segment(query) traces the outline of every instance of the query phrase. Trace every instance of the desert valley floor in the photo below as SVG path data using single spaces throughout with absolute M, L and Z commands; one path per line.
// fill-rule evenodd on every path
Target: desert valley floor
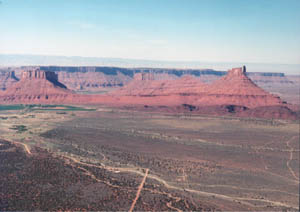
M 123 210 L 155 210 L 190 211 L 201 210 L 270 211 L 297 210 L 299 203 L 299 125 L 297 121 L 269 120 L 255 118 L 217 117 L 201 115 L 157 113 L 125 110 L 99 106 L 87 107 L 31 105 L 0 106 L 0 210 Z

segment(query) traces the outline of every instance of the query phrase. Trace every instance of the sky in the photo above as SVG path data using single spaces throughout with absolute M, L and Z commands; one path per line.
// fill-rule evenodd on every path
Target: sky
M 300 0 L 0 0 L 0 54 L 27 54 L 73 56 L 125 58 L 176 61 L 234 62 L 284 64 L 300 64 Z

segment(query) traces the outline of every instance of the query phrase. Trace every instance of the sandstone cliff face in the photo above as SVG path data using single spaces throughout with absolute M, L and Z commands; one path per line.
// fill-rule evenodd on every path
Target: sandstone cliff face
M 69 90 L 64 85 L 57 81 L 57 75 L 52 72 L 47 72 L 39 70 L 32 70 L 28 71 L 24 71 L 21 76 L 20 80 L 8 88 L 4 91 L 0 93 L 0 101 L 6 103 L 32 103 L 36 102 L 40 103 L 49 102 L 58 102 L 63 101 L 70 97 L 73 93 Z
M 13 71 L 0 71 L 0 90 L 7 90 L 5 89 L 11 86 L 18 81 L 18 80 L 15 75 L 15 72 Z
M 64 84 L 70 89 L 75 91 L 82 92 L 100 93 L 119 88 L 129 83 L 133 80 L 133 76 L 142 72 L 145 73 L 154 73 L 154 80 L 171 80 L 179 78 L 183 76 L 190 75 L 196 77 L 205 83 L 211 83 L 218 80 L 227 74 L 225 71 L 217 71 L 209 69 L 175 69 L 143 68 L 129 68 L 107 67 L 77 67 L 63 66 L 65 67 L 57 66 L 40 66 L 41 70 L 56 72 L 58 75 L 58 80 Z M 249 78 L 260 87 L 269 92 L 277 94 L 286 101 L 295 103 L 297 104 L 299 95 L 298 82 L 294 80 L 295 77 L 289 78 L 282 73 L 246 73 Z M 8 67 L 4 70 L 15 70 L 17 78 L 21 78 L 21 74 L 22 70 L 30 70 L 38 68 L 36 67 L 29 67 L 24 67 L 10 69 Z M 11 84 L 4 85 L 5 80 L 1 79 L 1 73 L 0 76 L 0 87 L 5 88 Z
M 246 71 L 245 67 L 241 68 L 236 68 L 229 70 L 227 75 L 216 81 L 207 87 L 206 96 L 202 101 L 206 101 L 207 104 L 225 104 L 242 105 L 251 108 L 262 106 L 275 105 L 282 105 L 283 101 L 277 96 L 269 93 L 259 87 L 246 75 Z
M 171 79 L 155 80 L 155 75 L 152 73 L 139 73 L 134 75 L 134 80 L 124 87 L 114 92 L 113 93 L 119 96 L 168 96 L 172 95 L 191 94 L 199 92 L 203 92 L 202 91 L 206 85 L 199 80 L 195 77 L 188 75 L 175 79 Z
M 153 80 L 153 77 L 149 77 L 145 75 L 143 77 L 137 76 L 133 81 L 123 88 L 115 92 L 116 95 L 123 96 L 127 96 L 133 104 L 134 103 L 133 96 L 143 97 L 143 98 L 136 98 L 137 104 L 140 104 L 144 101 L 151 104 L 159 104 L 174 105 L 182 103 L 182 104 L 201 105 L 239 105 L 251 108 L 270 105 L 279 105 L 283 104 L 279 97 L 269 93 L 260 88 L 247 77 L 245 68 L 235 68 L 228 71 L 228 74 L 220 79 L 211 84 L 205 84 L 201 82 L 196 78 L 189 76 L 185 76 L 176 80 Z
M 30 104 L 104 104 L 114 106 L 125 106 L 129 105 L 162 111 L 167 110 L 178 112 L 187 111 L 202 114 L 209 114 L 220 115 L 233 114 L 239 116 L 250 116 L 268 118 L 295 118 L 295 114 L 287 108 L 285 103 L 277 96 L 269 93 L 258 87 L 246 74 L 245 68 L 235 68 L 228 71 L 227 75 L 223 77 L 211 84 L 202 83 L 198 78 L 188 75 L 176 79 L 168 80 L 164 79 L 160 80 L 156 79 L 157 74 L 151 73 L 137 73 L 132 81 L 126 86 L 107 95 L 83 95 L 77 94 L 66 88 L 67 87 L 58 81 L 58 76 L 55 72 L 43 71 L 39 69 L 25 71 L 20 75 L 21 79 L 4 91 L 0 91 L 0 103 L 9 104 L 21 103 Z
M 256 117 L 272 119 L 285 119 L 296 120 L 299 118 L 296 113 L 287 107 L 278 105 L 276 106 L 269 106 L 257 107 L 249 110 L 245 110 L 238 114 L 238 116 L 243 117 Z
M 245 67 L 241 68 L 234 68 L 228 71 L 227 75 L 224 76 L 210 85 L 208 91 L 209 94 L 216 94 L 237 95 L 270 95 L 270 94 L 259 87 L 246 75 L 246 71 Z
M 128 83 L 131 79 L 132 78 L 121 73 L 117 73 L 116 75 L 107 75 L 103 73 L 99 72 L 57 72 L 59 81 L 66 85 L 68 88 L 77 91 L 100 91 L 104 89 L 102 88 L 115 88 L 123 86 L 123 85 Z
M 58 81 L 58 75 L 54 72 L 49 71 L 45 71 L 38 69 L 33 70 L 29 70 L 23 71 L 20 75 L 21 79 L 17 82 L 4 91 L 0 91 L 0 104 L 99 104 L 106 103 L 108 104 L 114 102 L 114 98 L 98 95 L 85 95 L 77 94 L 69 89 L 64 85 Z

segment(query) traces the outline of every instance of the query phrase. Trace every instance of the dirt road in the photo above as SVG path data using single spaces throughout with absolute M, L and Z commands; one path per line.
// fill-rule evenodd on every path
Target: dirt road
M 291 174 L 295 180 L 299 182 L 299 178 L 294 171 L 290 165 L 290 163 L 293 159 L 293 157 L 294 147 L 293 149 L 290 145 L 290 142 L 298 136 L 295 136 L 293 137 L 286 142 L 287 147 L 290 148 L 290 157 L 286 164 L 287 164 L 287 166 Z
M 129 210 L 129 212 L 132 212 L 138 199 L 140 196 L 140 194 L 142 190 L 147 177 L 149 172 L 149 169 L 146 169 L 145 174 L 143 178 L 141 183 L 138 188 L 135 199 L 133 201 L 131 206 Z
M 10 142 L 18 145 L 22 145 L 24 149 L 27 154 L 31 155 L 32 153 L 28 145 L 24 143 L 13 141 L 8 141 Z

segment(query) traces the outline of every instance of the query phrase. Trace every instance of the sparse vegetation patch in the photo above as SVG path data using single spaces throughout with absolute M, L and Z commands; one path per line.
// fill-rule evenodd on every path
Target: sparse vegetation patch
M 28 130 L 26 126 L 24 125 L 15 125 L 9 129 L 15 130 L 18 132 L 16 133 L 21 133 L 27 131 Z

